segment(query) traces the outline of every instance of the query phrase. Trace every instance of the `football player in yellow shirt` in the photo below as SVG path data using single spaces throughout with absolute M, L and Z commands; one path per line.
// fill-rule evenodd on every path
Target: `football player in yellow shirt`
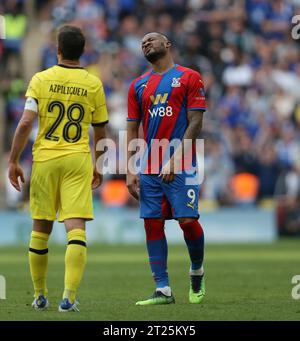
M 59 306 L 60 312 L 78 311 L 78 303 L 76 299 L 76 293 L 83 275 L 86 259 L 86 246 L 85 221 L 93 219 L 92 190 L 98 187 L 102 181 L 102 176 L 93 165 L 89 144 L 88 130 L 91 124 L 94 129 L 94 147 L 101 138 L 105 138 L 105 125 L 108 121 L 104 90 L 100 80 L 80 66 L 79 59 L 84 50 L 85 39 L 81 30 L 74 26 L 65 26 L 60 29 L 57 37 L 58 43 L 57 52 L 58 64 L 44 71 L 36 73 L 31 80 L 26 94 L 27 98 L 24 111 L 15 133 L 12 145 L 9 162 L 9 178 L 11 183 L 17 190 L 21 192 L 20 180 L 24 183 L 24 173 L 19 164 L 19 158 L 28 140 L 34 120 L 38 116 L 38 134 L 33 147 L 33 164 L 30 185 L 30 208 L 33 221 L 33 228 L 29 248 L 29 259 L 31 275 L 35 292 L 32 306 L 37 310 L 44 310 L 49 306 L 46 282 L 48 262 L 48 240 L 58 213 L 58 221 L 64 222 L 68 238 L 68 243 L 65 256 L 65 275 L 63 299 Z M 94 148 L 95 161 L 101 154 Z

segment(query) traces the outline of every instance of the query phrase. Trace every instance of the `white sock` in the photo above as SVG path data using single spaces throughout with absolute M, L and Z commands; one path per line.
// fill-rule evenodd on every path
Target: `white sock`
M 167 296 L 171 296 L 172 295 L 171 290 L 172 289 L 168 286 L 164 286 L 166 287 L 158 288 L 157 287 L 156 291 L 160 291 L 161 292 L 165 295 Z
M 200 268 L 196 270 L 192 270 L 190 267 L 190 275 L 201 276 L 204 274 L 204 269 L 202 264 L 201 268 Z

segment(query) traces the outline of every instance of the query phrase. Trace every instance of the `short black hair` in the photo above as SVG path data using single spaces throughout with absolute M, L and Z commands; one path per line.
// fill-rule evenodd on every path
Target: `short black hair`
M 85 38 L 80 28 L 75 26 L 66 25 L 59 29 L 58 36 L 58 47 L 62 54 L 63 59 L 72 60 L 78 60 L 82 54 L 84 50 L 85 42 Z
M 163 37 L 166 41 L 170 41 L 170 40 L 167 36 L 167 35 L 161 32 L 155 31 L 151 31 L 153 32 L 149 32 L 144 35 L 144 37 L 149 34 L 153 34 Z

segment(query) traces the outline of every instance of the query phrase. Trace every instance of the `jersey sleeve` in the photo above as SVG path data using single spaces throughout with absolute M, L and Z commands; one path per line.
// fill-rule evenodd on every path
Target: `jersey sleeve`
M 190 77 L 189 80 L 187 90 L 187 110 L 201 110 L 205 111 L 206 109 L 205 92 L 204 88 L 204 84 L 200 74 L 197 72 L 193 72 Z
M 127 121 L 140 121 L 141 119 L 141 114 L 139 104 L 137 100 L 136 94 L 134 86 L 134 82 L 132 82 L 128 92 L 128 112 Z
M 38 102 L 39 96 L 39 91 L 41 87 L 41 81 L 38 77 L 37 75 L 34 75 L 31 80 L 28 87 L 26 92 L 25 97 L 31 97 L 37 100 Z
M 95 126 L 99 124 L 107 123 L 108 121 L 108 114 L 106 104 L 105 94 L 103 86 L 101 82 L 96 92 L 95 93 L 95 109 L 92 115 L 92 125 Z

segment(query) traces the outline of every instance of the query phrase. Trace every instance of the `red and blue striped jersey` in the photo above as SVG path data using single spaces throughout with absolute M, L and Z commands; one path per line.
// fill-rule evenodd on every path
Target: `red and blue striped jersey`
M 176 64 L 163 74 L 158 74 L 152 70 L 133 80 L 129 89 L 128 96 L 128 121 L 141 121 L 143 126 L 144 138 L 148 147 L 148 159 L 150 156 L 151 145 L 154 139 L 160 140 L 165 139 L 170 142 L 175 139 L 182 140 L 188 125 L 187 111 L 198 110 L 205 111 L 206 107 L 204 85 L 200 74 L 193 70 Z M 152 171 L 149 173 L 158 173 Z

